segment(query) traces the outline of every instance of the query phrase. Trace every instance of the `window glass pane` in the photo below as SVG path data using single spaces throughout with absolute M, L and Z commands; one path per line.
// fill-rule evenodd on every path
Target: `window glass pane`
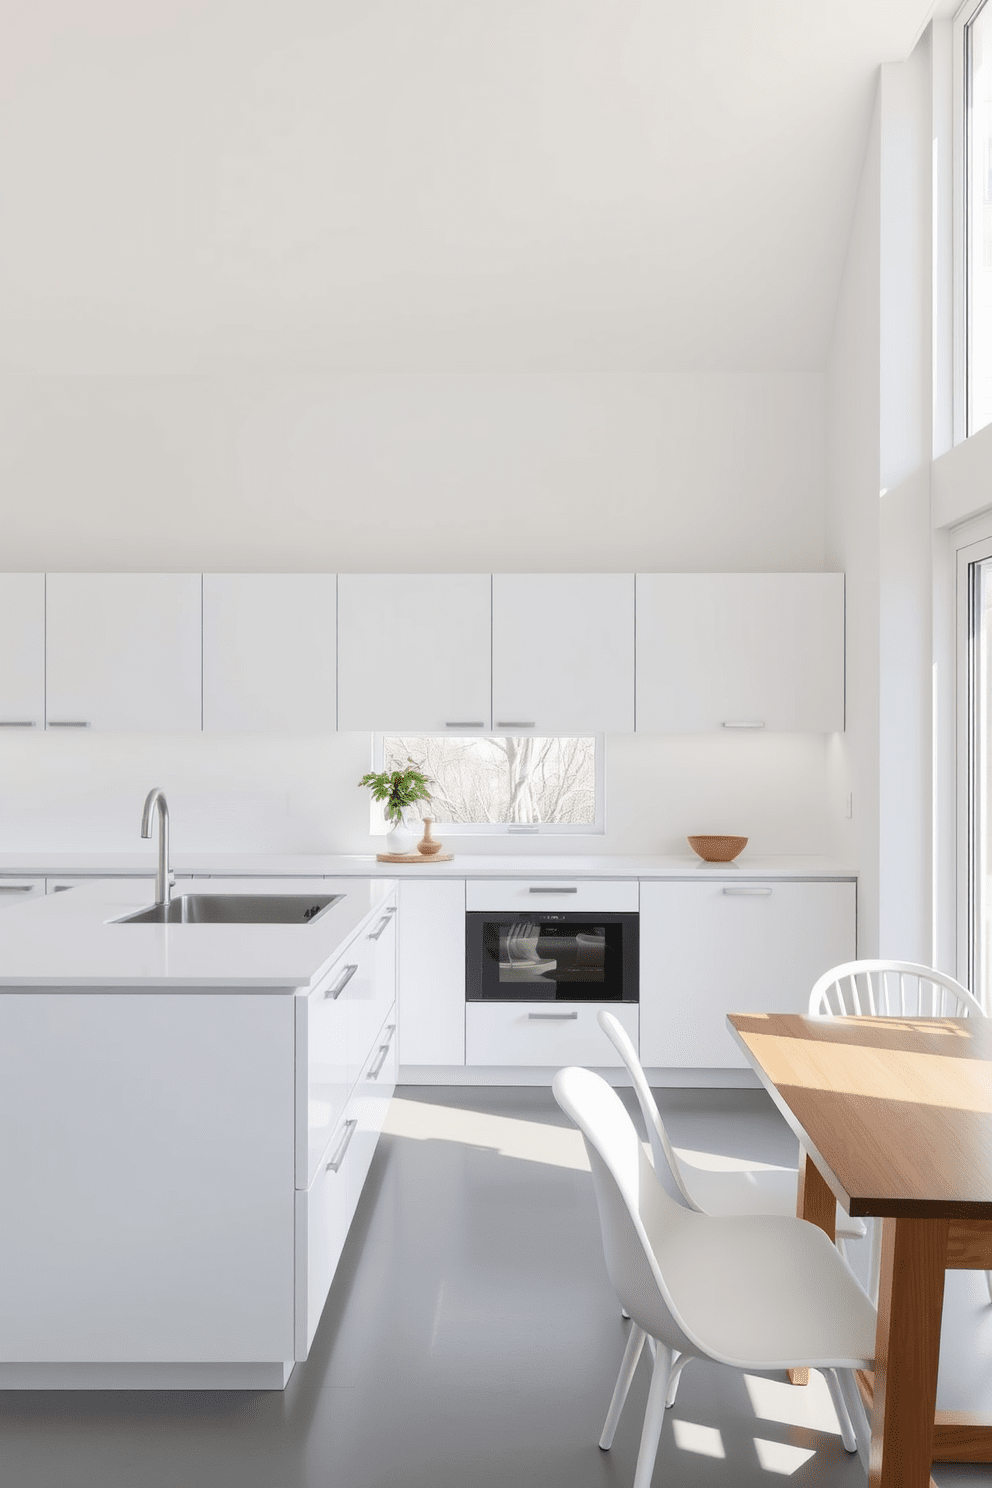
M 968 348 L 967 390 L 968 398 L 968 434 L 973 433 L 992 421 L 992 5 L 985 3 L 967 28 L 967 96 L 966 156 L 967 160 Z
M 410 759 L 432 780 L 431 815 L 440 824 L 500 824 L 578 826 L 594 827 L 597 821 L 596 737 L 457 737 L 422 735 L 383 737 L 383 770 L 404 769 Z
M 992 1007 L 988 984 L 992 959 L 992 896 L 989 879 L 990 851 L 992 844 L 992 781 L 989 776 L 992 753 L 989 746 L 990 700 L 992 696 L 992 559 L 972 564 L 970 716 L 971 743 L 970 830 L 971 881 L 970 904 L 970 986 L 986 1008 Z

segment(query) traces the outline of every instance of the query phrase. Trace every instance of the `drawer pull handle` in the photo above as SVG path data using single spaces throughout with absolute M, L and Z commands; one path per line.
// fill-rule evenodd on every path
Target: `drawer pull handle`
M 389 1052 L 389 1043 L 379 1045 L 378 1057 L 375 1064 L 369 1070 L 369 1079 L 373 1080 L 377 1079 L 382 1070 Z
M 457 721 L 453 722 L 446 722 L 444 726 L 447 729 L 481 729 L 485 727 L 484 723 L 480 721 Z
M 722 890 L 724 895 L 733 896 L 762 897 L 771 895 L 773 891 L 771 887 L 765 886 L 724 886 Z
M 529 893 L 534 894 L 576 894 L 578 890 L 577 886 L 529 886 Z
M 48 728 L 88 728 L 91 726 L 89 721 L 73 720 L 48 720 Z
M 530 1012 L 527 1017 L 532 1020 L 547 1020 L 558 1021 L 577 1020 L 578 1016 L 578 1012 L 574 1010 L 570 1012 L 556 1012 L 552 1013 L 536 1012 Z
M 369 933 L 366 939 L 377 941 L 390 923 L 390 919 L 387 914 L 379 923 L 374 931 Z
M 722 723 L 723 729 L 756 730 L 764 729 L 765 725 L 764 720 L 727 720 Z
M 326 999 L 336 1000 L 358 969 L 357 963 L 346 966 L 341 977 L 335 986 L 326 990 L 325 995 Z
M 36 725 L 34 720 L 0 720 L 0 728 L 34 728 Z
M 333 1157 L 326 1165 L 326 1170 L 335 1173 L 339 1170 L 357 1126 L 357 1119 L 349 1119 L 345 1124 L 344 1134 L 341 1142 Z
M 537 724 L 533 721 L 497 721 L 496 727 L 502 729 L 511 729 L 515 728 L 522 729 L 535 729 Z
M 34 890 L 34 886 L 29 884 L 7 885 L 0 884 L 0 893 L 30 893 Z

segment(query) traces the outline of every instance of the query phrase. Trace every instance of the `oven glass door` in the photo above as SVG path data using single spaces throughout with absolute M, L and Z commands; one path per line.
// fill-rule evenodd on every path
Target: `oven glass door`
M 536 914 L 469 912 L 466 917 L 467 991 L 468 1001 L 554 1001 L 637 1002 L 638 913 L 599 914 L 553 913 Z

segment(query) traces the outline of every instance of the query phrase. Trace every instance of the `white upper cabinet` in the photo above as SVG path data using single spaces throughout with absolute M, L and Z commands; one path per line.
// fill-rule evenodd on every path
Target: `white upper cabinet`
M 830 732 L 844 729 L 844 574 L 638 574 L 636 578 L 637 634 L 637 731 L 682 733 L 734 727 L 790 731 Z
M 493 576 L 493 730 L 498 733 L 535 731 L 544 734 L 631 732 L 634 726 L 634 582 L 632 574 L 497 574 Z
M 488 731 L 491 726 L 491 578 L 490 574 L 386 575 L 338 575 L 338 729 L 401 732 Z
M 47 727 L 90 727 L 94 729 L 151 732 L 187 732 L 201 729 L 201 578 L 200 574 L 60 573 L 47 575 Z
M 203 729 L 210 732 L 328 733 L 336 729 L 336 576 L 325 574 L 203 574 Z
M 38 573 L 0 574 L 0 726 L 2 730 L 45 727 L 45 575 Z

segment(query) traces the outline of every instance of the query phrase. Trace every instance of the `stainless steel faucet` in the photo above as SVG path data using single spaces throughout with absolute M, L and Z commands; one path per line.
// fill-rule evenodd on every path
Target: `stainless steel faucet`
M 155 904 L 169 905 L 171 898 L 171 887 L 175 880 L 169 864 L 169 814 L 165 796 L 160 788 L 153 788 L 148 794 L 144 803 L 141 830 L 141 837 L 147 839 L 152 836 L 152 814 L 157 806 L 159 822 L 159 847 L 155 886 Z

